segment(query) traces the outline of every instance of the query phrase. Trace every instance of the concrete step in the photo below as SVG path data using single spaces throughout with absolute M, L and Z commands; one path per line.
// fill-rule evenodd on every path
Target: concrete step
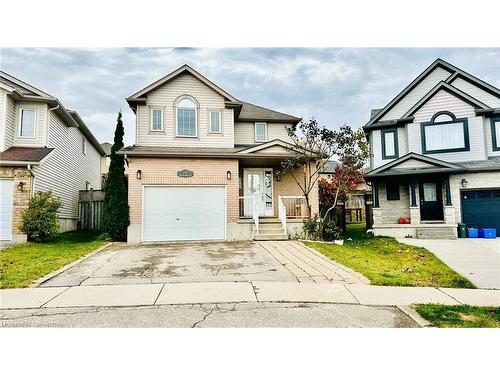
M 417 238 L 420 239 L 457 239 L 457 230 L 455 227 L 443 228 L 430 228 L 417 228 Z
M 281 228 L 282 229 L 270 230 L 262 230 L 260 227 L 259 230 L 259 234 L 267 234 L 272 235 L 277 234 L 275 235 L 284 234 L 284 230 Z
M 289 237 L 288 234 L 282 234 L 284 233 L 278 234 L 264 234 L 261 233 L 254 235 L 254 240 L 264 241 L 268 240 L 271 241 L 284 240 L 288 240 Z
M 263 228 L 276 229 L 276 228 L 283 229 L 283 227 L 281 223 L 259 223 L 259 228 Z
M 281 223 L 280 219 L 276 217 L 259 217 L 259 223 Z

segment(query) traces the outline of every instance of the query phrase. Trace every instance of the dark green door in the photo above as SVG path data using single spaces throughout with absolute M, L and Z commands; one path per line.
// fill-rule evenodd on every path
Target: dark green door
M 473 226 L 477 228 L 496 228 L 497 232 L 497 236 L 500 236 L 500 189 L 491 189 L 489 190 L 477 190 L 463 191 L 461 192 L 462 214 L 462 221 L 468 225 L 466 226 Z

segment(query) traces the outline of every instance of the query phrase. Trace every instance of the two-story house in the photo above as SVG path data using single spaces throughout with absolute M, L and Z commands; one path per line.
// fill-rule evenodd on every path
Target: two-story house
M 370 163 L 371 171 L 364 176 L 373 185 L 373 226 L 375 234 L 399 237 L 410 236 L 418 238 L 457 238 L 457 223 L 462 222 L 471 227 L 494 228 L 500 233 L 500 90 L 439 58 L 426 69 L 382 109 L 372 110 L 371 117 L 364 129 L 369 140 L 372 153 Z M 410 218 L 411 224 L 398 224 L 399 218 Z
M 51 191 L 62 200 L 62 206 L 59 212 L 59 219 L 62 231 L 76 230 L 78 217 L 78 191 L 90 188 L 100 189 L 101 183 L 100 162 L 104 151 L 76 111 L 65 109 L 58 99 L 0 70 L 0 241 L 26 242 L 26 235 L 19 230 L 22 212 L 27 208 L 31 196 L 37 191 Z
M 200 240 L 240 240 L 256 238 L 286 239 L 302 226 L 302 219 L 308 215 L 304 200 L 291 174 L 281 178 L 275 173 L 281 162 L 288 157 L 293 146 L 286 128 L 299 122 L 299 118 L 240 101 L 186 64 L 176 70 L 127 98 L 128 103 L 136 115 L 135 145 L 122 149 L 120 153 L 125 154 L 129 164 L 129 189 L 130 225 L 128 231 L 128 243 L 135 243 L 153 241 Z M 318 212 L 317 188 L 311 198 L 311 212 Z

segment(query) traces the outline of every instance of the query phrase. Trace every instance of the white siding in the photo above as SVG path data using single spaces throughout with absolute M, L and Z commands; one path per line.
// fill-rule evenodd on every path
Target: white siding
M 415 113 L 415 119 L 413 123 L 407 125 L 408 127 L 409 151 L 421 154 L 422 150 L 420 128 L 420 123 L 430 121 L 433 115 L 440 111 L 446 110 L 451 112 L 458 118 L 467 118 L 468 120 L 470 151 L 430 154 L 431 157 L 454 163 L 455 162 L 478 160 L 484 160 L 486 157 L 484 128 L 482 117 L 475 116 L 475 112 L 473 107 L 452 95 L 444 91 L 440 91 Z
M 48 106 L 45 104 L 25 102 L 16 102 L 15 119 L 15 128 L 13 142 L 13 146 L 36 146 L 41 147 L 45 145 L 45 141 L 47 125 L 47 116 Z M 36 116 L 37 121 L 35 125 L 35 138 L 23 138 L 19 137 L 20 115 L 20 110 L 23 108 L 35 108 L 37 113 L 36 112 Z
M 7 100 L 6 91 L 1 88 L 0 89 L 0 152 L 4 151 L 5 149 L 5 126 L 6 118 L 5 120 L 6 112 Z
M 90 187 L 97 190 L 101 188 L 101 174 L 100 170 L 101 156 L 91 143 L 87 141 L 87 152 L 83 155 L 82 148 L 82 139 L 83 135 L 77 127 L 67 127 L 57 115 L 51 113 L 49 129 L 49 147 L 55 148 L 42 163 L 34 169 L 34 191 L 51 191 L 62 200 L 63 204 L 59 214 L 63 218 L 78 218 L 78 191 L 86 189 L 86 181 L 90 181 Z
M 428 76 L 415 87 L 405 96 L 388 112 L 380 119 L 383 120 L 399 119 L 405 113 L 436 85 L 441 81 L 445 80 L 450 76 L 449 72 L 439 67 L 431 72 Z
M 479 87 L 475 85 L 468 82 L 461 78 L 457 78 L 452 82 L 452 86 L 456 87 L 462 91 L 470 95 L 476 99 L 489 106 L 495 108 L 500 106 L 500 99 L 485 91 Z
M 220 95 L 191 75 L 186 74 L 178 77 L 147 95 L 147 105 L 139 105 L 137 109 L 137 129 L 138 135 L 137 144 L 143 146 L 207 147 L 228 148 L 234 147 L 233 127 L 234 123 L 233 110 L 225 108 L 224 98 Z M 188 138 L 176 137 L 174 107 L 176 99 L 183 95 L 189 95 L 196 99 L 199 105 L 198 112 L 198 138 Z M 150 107 L 163 107 L 164 121 L 164 131 L 160 133 L 150 132 Z M 222 110 L 222 134 L 209 134 L 208 127 L 209 110 Z
M 373 164 L 372 168 L 374 169 L 386 164 L 394 160 L 392 159 L 382 160 L 382 147 L 381 130 L 378 129 L 371 132 L 370 137 L 373 149 L 373 154 L 372 158 L 373 160 Z M 402 157 L 408 153 L 408 147 L 406 131 L 404 127 L 399 127 L 397 132 L 398 142 L 398 157 Z
M 234 144 L 245 145 L 255 144 L 254 135 L 255 130 L 254 126 L 255 122 L 235 122 L 234 140 Z M 292 124 L 275 123 L 267 122 L 268 141 L 271 141 L 275 139 L 279 139 L 292 144 L 292 141 L 288 134 L 287 129 Z
M 15 103 L 13 99 L 8 94 L 6 98 L 5 117 L 5 136 L 4 140 L 5 150 L 13 145 L 14 136 L 15 132 L 15 117 L 16 119 L 15 111 Z

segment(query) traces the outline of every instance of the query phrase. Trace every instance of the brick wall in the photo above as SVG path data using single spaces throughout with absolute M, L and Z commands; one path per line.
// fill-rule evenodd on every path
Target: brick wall
M 129 160 L 129 192 L 130 220 L 131 224 L 140 224 L 142 221 L 142 185 L 222 185 L 226 186 L 227 192 L 227 222 L 236 222 L 239 216 L 238 161 L 235 159 L 205 159 L 171 158 L 155 158 L 131 157 Z M 187 178 L 178 177 L 177 172 L 183 169 L 193 170 L 194 176 Z M 141 170 L 142 174 L 141 180 L 136 179 L 136 174 L 137 170 Z M 231 171 L 232 178 L 228 181 L 226 175 L 228 170 Z
M 12 233 L 15 235 L 24 233 L 19 229 L 22 213 L 28 206 L 31 195 L 32 182 L 31 173 L 26 167 L 0 167 L 0 178 L 13 179 L 14 188 L 13 193 L 13 214 Z M 23 191 L 19 191 L 18 186 L 19 182 L 23 182 Z

